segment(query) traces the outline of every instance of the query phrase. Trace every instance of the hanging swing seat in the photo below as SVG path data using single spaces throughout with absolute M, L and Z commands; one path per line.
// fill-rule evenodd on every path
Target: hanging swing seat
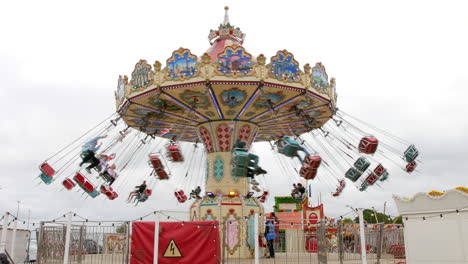
M 384 168 L 382 164 L 379 164 L 375 169 L 374 167 L 374 171 L 373 171 L 376 175 L 380 177 L 386 170 L 386 168 Z
M 147 189 L 146 189 L 143 194 L 138 194 L 138 196 L 136 198 L 137 201 L 140 202 L 145 202 L 149 197 L 150 195 L 151 197 L 152 191 L 153 190 Z
M 296 157 L 298 151 L 303 150 L 303 149 L 298 142 L 291 138 L 287 137 L 283 137 L 278 143 L 278 152 L 289 157 Z
M 77 172 L 73 179 L 85 192 L 93 198 L 94 198 L 99 195 L 99 192 L 90 181 L 89 181 L 79 172 Z
M 367 177 L 365 180 L 365 183 L 366 181 L 368 185 L 373 185 L 378 179 L 380 177 L 373 172 L 371 172 Z
M 40 168 L 41 172 L 47 176 L 52 178 L 55 174 L 55 170 L 46 162 L 42 163 L 44 164 L 41 164 L 39 168 Z
M 65 179 L 62 183 L 64 187 L 68 190 L 69 190 L 73 189 L 76 184 L 74 183 L 72 179 L 68 178 L 66 179 Z
M 317 173 L 317 169 L 315 168 L 313 168 L 304 164 L 301 168 L 299 174 L 299 175 L 307 180 L 312 180 L 316 177 Z
M 187 196 L 185 194 L 183 190 L 177 190 L 179 191 L 175 191 L 174 193 L 179 203 L 183 203 L 187 200 Z
M 368 188 L 369 184 L 365 181 L 363 182 L 362 183 L 359 189 L 361 192 L 366 190 Z
M 100 190 L 101 193 L 105 194 L 108 199 L 113 200 L 118 197 L 118 194 L 114 191 L 112 187 L 104 185 L 101 185 Z
M 370 162 L 364 157 L 360 157 L 355 161 L 354 166 L 355 168 L 362 172 L 366 171 L 370 165 Z
M 231 152 L 233 152 L 233 162 L 234 166 L 254 167 L 254 168 L 258 167 L 258 163 L 259 159 L 257 155 L 251 154 L 241 149 L 235 149 Z
M 149 165 L 156 170 L 160 169 L 164 169 L 164 167 L 162 163 L 161 159 L 160 159 L 158 154 L 149 154 Z
M 332 194 L 333 197 L 335 197 L 339 196 L 342 192 L 346 185 L 346 183 L 344 179 L 340 180 L 335 192 L 333 193 Z
M 53 175 L 55 175 L 55 170 L 46 162 L 45 162 L 39 166 L 41 173 L 39 176 L 39 177 L 45 184 L 49 185 L 53 180 Z
M 253 178 L 254 176 L 254 171 L 252 168 L 244 166 L 237 166 L 233 165 L 231 173 L 232 173 L 232 176 L 239 177 L 246 177 Z
M 113 177 L 106 172 L 108 171 L 104 171 L 104 172 L 99 174 L 103 179 L 104 181 L 108 182 L 112 181 Z
M 161 170 L 155 170 L 155 175 L 161 180 L 165 180 L 169 179 L 169 175 L 168 174 L 164 169 L 159 169 Z
M 259 202 L 264 203 L 269 193 L 268 191 L 264 191 L 261 196 L 260 196 L 257 198 Z
M 378 145 L 378 139 L 374 137 L 368 136 L 370 137 L 364 137 L 360 140 L 359 147 L 358 145 L 359 152 L 367 154 L 373 154 L 376 152 Z
M 355 182 L 361 177 L 362 173 L 362 172 L 357 169 L 353 167 L 352 167 L 345 173 L 345 177 L 349 179 L 354 182 Z
M 54 178 L 50 177 L 43 173 L 40 173 L 39 177 L 45 184 L 50 185 L 48 184 L 52 183 L 53 179 Z
M 316 155 L 307 155 L 304 160 L 304 166 L 306 165 L 312 168 L 313 169 L 317 169 L 320 165 L 322 160 L 320 156 Z
M 408 163 L 405 168 L 405 171 L 409 173 L 413 172 L 417 166 L 417 165 L 416 161 L 411 161 L 413 162 Z
M 184 160 L 184 158 L 181 153 L 181 149 L 179 145 L 177 144 L 171 144 L 167 146 L 167 156 L 171 161 L 176 162 L 183 162 Z
M 382 181 L 384 181 L 388 179 L 389 175 L 390 174 L 386 171 L 383 173 L 382 174 L 379 180 Z
M 405 150 L 404 155 L 404 157 L 407 162 L 411 162 L 415 160 L 419 154 L 419 151 L 416 149 L 415 145 L 411 145 Z

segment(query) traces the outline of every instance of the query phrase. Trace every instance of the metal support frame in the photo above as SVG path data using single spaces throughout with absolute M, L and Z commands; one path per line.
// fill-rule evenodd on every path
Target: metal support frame
M 0 242 L 0 253 L 5 253 L 6 251 L 6 246 L 8 227 L 8 222 L 10 213 L 8 212 L 6 212 L 3 218 L 2 234 Z
M 16 237 L 17 225 L 18 219 L 16 218 L 12 221 L 14 221 L 13 225 L 13 229 L 11 241 L 11 257 L 13 260 L 14 263 L 15 259 L 15 251 Z
M 67 216 L 67 223 L 65 240 L 64 257 L 63 262 L 64 264 L 68 264 L 69 260 L 70 244 L 72 228 L 72 219 L 73 213 L 71 212 L 69 212 Z
M 365 234 L 365 230 L 363 212 L 364 209 L 360 208 L 361 209 L 357 209 L 359 217 L 360 235 L 361 253 L 362 264 L 367 264 L 366 245 Z

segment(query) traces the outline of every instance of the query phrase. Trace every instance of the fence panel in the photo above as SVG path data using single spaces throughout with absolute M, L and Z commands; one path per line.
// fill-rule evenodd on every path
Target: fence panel
M 74 222 L 71 229 L 70 238 L 69 263 L 88 264 L 127 263 L 128 257 L 128 245 L 129 241 L 128 234 L 128 223 L 124 222 L 100 223 L 102 222 Z M 41 224 L 38 249 L 38 263 L 48 264 L 63 263 L 65 247 L 66 223 L 55 223 L 50 222 Z

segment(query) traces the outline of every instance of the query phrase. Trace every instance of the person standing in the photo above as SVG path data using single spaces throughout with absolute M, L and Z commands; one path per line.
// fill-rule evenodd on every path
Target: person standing
M 274 258 L 275 256 L 274 248 L 273 246 L 273 242 L 276 238 L 277 236 L 275 232 L 274 221 L 274 219 L 272 218 L 268 218 L 265 225 L 265 231 L 264 235 L 267 241 L 268 248 L 269 252 L 269 257 Z

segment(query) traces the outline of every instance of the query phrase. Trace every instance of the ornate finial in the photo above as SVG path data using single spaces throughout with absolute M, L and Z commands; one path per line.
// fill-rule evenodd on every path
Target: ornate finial
M 162 65 L 159 61 L 155 61 L 155 63 L 153 65 L 155 71 L 161 71 L 161 67 Z
M 224 7 L 225 11 L 225 15 L 224 18 L 223 25 L 228 25 L 229 23 L 229 18 L 228 13 L 229 7 L 227 6 Z
M 210 44 L 213 44 L 217 39 L 222 38 L 229 38 L 233 39 L 237 41 L 241 44 L 243 43 L 245 36 L 245 35 L 237 26 L 237 28 L 230 24 L 229 17 L 228 13 L 229 7 L 225 6 L 225 14 L 223 23 L 221 23 L 217 30 L 211 30 L 209 35 L 208 38 L 210 42 Z
M 262 54 L 260 54 L 257 58 L 257 63 L 260 65 L 265 65 L 266 59 L 266 57 Z
M 308 63 L 304 65 L 304 71 L 306 74 L 310 74 L 311 72 L 311 67 L 309 63 Z
M 205 64 L 209 64 L 211 62 L 211 58 L 209 54 L 205 53 L 202 55 L 202 63 Z

